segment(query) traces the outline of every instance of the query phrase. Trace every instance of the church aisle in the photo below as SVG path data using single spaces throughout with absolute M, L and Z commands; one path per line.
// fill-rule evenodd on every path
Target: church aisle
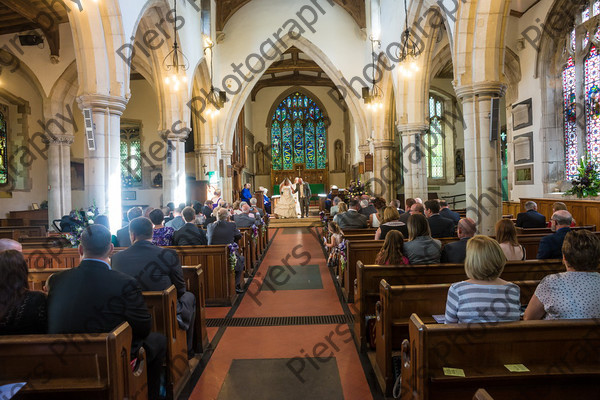
M 214 351 L 189 399 L 327 399 L 373 399 L 372 395 L 341 304 L 314 229 L 302 228 L 278 229 L 261 265 L 238 307 L 228 312 L 228 308 L 208 309 L 207 318 L 233 317 L 236 325 L 208 329 Z

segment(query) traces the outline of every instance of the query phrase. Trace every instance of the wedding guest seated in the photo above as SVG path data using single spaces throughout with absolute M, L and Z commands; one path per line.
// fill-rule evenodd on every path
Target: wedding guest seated
M 218 206 L 220 201 L 222 200 L 221 195 L 221 191 L 220 189 L 216 189 L 214 192 L 214 195 L 212 199 L 212 208 L 214 209 Z
M 164 226 L 167 227 L 172 228 L 176 231 L 180 229 L 185 223 L 181 214 L 182 211 L 185 206 L 186 205 L 182 204 L 175 208 L 173 212 L 173 219 L 165 223 Z
M 506 261 L 503 251 L 495 240 L 483 235 L 476 235 L 467 242 L 466 256 L 464 267 L 468 280 L 452 284 L 448 292 L 445 316 L 445 323 L 478 323 L 516 321 L 520 320 L 520 288 L 516 285 L 499 278 L 504 268 Z
M 184 226 L 174 233 L 173 238 L 173 244 L 177 246 L 200 245 L 208 245 L 206 234 L 203 229 L 199 229 L 196 223 L 196 213 L 192 207 L 185 207 L 182 212 L 182 216 L 185 222 L 186 222 Z
M 431 237 L 430 227 L 425 216 L 419 213 L 415 213 L 410 216 L 407 226 L 409 235 L 408 240 L 404 245 L 404 253 L 410 261 L 410 264 L 426 264 L 439 263 L 441 255 L 441 242 Z
M 240 213 L 233 216 L 233 220 L 237 228 L 246 228 L 250 227 L 254 225 L 260 225 L 259 220 L 256 216 L 250 213 L 250 207 L 247 203 L 243 202 L 241 208 Z
M 449 219 L 453 221 L 456 226 L 460 220 L 460 214 L 454 211 L 450 210 L 447 201 L 443 200 L 440 200 L 439 203 L 440 207 L 440 211 L 439 214 L 443 217 Z
M 333 217 L 339 212 L 339 204 L 341 201 L 341 199 L 340 198 L 336 196 L 333 200 L 332 203 L 332 205 L 329 210 L 330 210 L 330 216 Z
M 363 215 L 368 218 L 368 216 L 372 214 L 377 213 L 377 208 L 367 199 L 363 199 L 361 200 L 360 201 L 360 207 L 359 213 Z
M 13 240 L 14 239 L 2 238 L 4 239 L 0 239 L 0 252 L 6 251 L 9 250 L 15 250 L 19 252 L 22 252 L 22 244 L 17 241 Z
M 401 208 L 401 204 L 400 200 L 396 199 L 392 200 L 391 199 L 389 206 L 396 208 L 399 214 L 403 214 L 405 211 Z
M 133 338 L 132 345 L 132 355 L 137 354 L 140 347 L 144 347 L 146 354 L 146 364 L 149 400 L 159 399 L 161 372 L 167 348 L 165 336 L 152 332 L 152 319 L 142 295 L 142 290 L 136 279 L 125 274 L 112 270 L 109 263 L 113 247 L 110 241 L 110 233 L 104 226 L 92 225 L 82 231 L 78 252 L 82 259 L 78 267 L 52 275 L 47 283 L 49 289 L 48 298 L 48 333 L 54 334 L 84 333 L 89 334 L 110 332 L 123 322 L 128 322 L 132 329 Z
M 524 319 L 528 320 L 535 319 L 583 319 L 600 318 L 600 275 L 598 268 L 600 257 L 600 239 L 592 232 L 586 230 L 570 231 L 565 237 L 562 246 L 563 262 L 566 268 L 566 272 L 549 275 L 542 279 L 530 301 L 524 315 Z
M 524 205 L 526 212 L 517 214 L 516 227 L 527 228 L 544 228 L 546 225 L 546 220 L 545 216 L 537 212 L 537 204 L 532 201 L 527 201 Z
M 507 261 L 525 260 L 526 256 L 525 248 L 518 243 L 517 234 L 514 223 L 508 219 L 500 219 L 495 226 L 495 237 L 504 253 Z
M 166 207 L 162 207 L 161 210 L 163 211 L 165 218 L 164 217 L 165 223 L 173 219 L 173 213 L 175 209 L 175 204 L 172 202 L 168 202 L 170 203 L 167 203 Z M 148 217 L 150 211 L 148 211 L 148 215 L 143 216 Z
M 204 222 L 203 224 L 204 228 L 208 228 L 206 227 L 211 223 L 216 221 L 216 217 L 213 215 L 212 202 L 211 200 L 206 200 L 205 204 L 202 208 L 202 213 L 204 216 Z
M 388 232 L 383 245 L 375 260 L 375 264 L 380 265 L 409 265 L 409 259 L 404 254 L 404 237 L 401 232 L 395 230 Z
M 382 198 L 375 198 L 372 203 L 377 211 L 376 213 L 371 213 L 368 217 L 368 223 L 369 227 L 375 228 L 379 227 L 383 218 L 383 210 L 386 206 L 386 201 Z
M 265 188 L 261 186 L 260 185 L 259 190 L 263 192 L 263 196 L 264 206 L 265 212 L 270 214 L 271 212 L 271 203 L 269 198 L 267 195 L 268 190 Z
M 235 201 L 232 205 L 233 215 L 238 215 L 242 213 L 242 210 L 240 209 L 241 203 L 240 201 Z
M 390 206 L 385 208 L 383 212 L 383 216 L 382 223 L 377 230 L 375 234 L 374 240 L 384 240 L 388 232 L 393 231 L 398 231 L 402 233 L 403 237 L 408 237 L 408 232 L 407 225 L 400 220 L 400 215 L 395 207 Z
M 342 214 L 346 213 L 348 209 L 347 204 L 341 201 L 338 204 L 338 211 L 333 218 L 333 221 L 339 224 L 339 219 Z
M 354 200 L 350 200 L 349 205 L 348 211 L 336 216 L 338 220 L 336 221 L 342 230 L 347 229 L 356 229 L 367 228 L 367 217 L 359 213 L 360 206 L 358 201 L 353 199 Z
M 117 236 L 117 243 L 116 247 L 130 247 L 131 245 L 129 234 L 128 224 L 117 231 L 116 238 Z M 138 217 L 142 216 L 143 212 L 141 207 L 134 207 L 129 209 L 127 213 L 127 218 L 129 222 Z
M 167 227 L 163 226 L 164 216 L 163 212 L 159 209 L 155 209 L 150 213 L 149 218 L 154 225 L 153 235 L 152 239 L 152 243 L 159 246 L 171 246 L 173 243 L 173 239 L 174 229 L 171 227 Z
M 466 256 L 467 241 L 475 235 L 477 228 L 475 222 L 470 218 L 464 218 L 459 221 L 457 228 L 458 241 L 447 243 L 443 248 L 441 258 L 441 263 L 463 263 Z M 508 222 L 512 223 L 509 219 Z
M 562 202 L 556 202 L 554 203 L 553 204 L 553 213 L 560 210 L 568 210 L 566 204 Z M 555 227 L 552 219 L 547 223 L 547 227 L 552 229 L 554 232 L 555 228 Z M 572 223 L 571 223 L 570 227 L 572 227 L 576 226 L 576 222 L 575 219 L 572 219 Z
M 207 229 L 208 245 L 232 244 L 240 240 L 242 236 L 235 223 L 229 221 L 229 214 L 227 208 L 220 208 L 217 213 L 217 221 L 210 224 Z M 243 292 L 242 274 L 245 263 L 244 257 L 238 253 L 236 254 L 237 260 L 235 270 L 235 274 L 236 292 L 241 293 Z
M 405 205 L 406 205 L 405 209 L 405 213 L 404 213 L 400 215 L 400 221 L 405 223 L 406 224 L 411 214 L 411 212 L 412 206 L 417 202 L 412 198 L 407 198 L 405 201 Z
M 187 341 L 188 357 L 192 357 L 194 353 L 193 348 L 193 323 L 195 316 L 195 298 L 193 294 L 187 291 L 183 277 L 183 272 L 177 252 L 173 250 L 159 247 L 151 243 L 153 232 L 151 220 L 141 217 L 130 222 L 130 235 L 132 246 L 113 255 L 112 260 L 112 269 L 123 273 L 136 279 L 143 291 L 162 291 L 174 285 L 177 291 L 178 302 L 177 309 L 177 317 L 180 327 L 187 331 Z M 192 207 L 183 208 L 189 219 L 193 220 L 195 216 Z M 188 223 L 184 227 L 192 226 L 197 229 L 195 225 Z
M 143 216 L 147 218 L 149 218 L 150 213 L 154 210 L 155 210 L 155 208 L 150 206 L 145 209 L 144 212 Z M 167 207 L 163 207 L 161 210 L 163 211 L 163 219 L 170 214 L 171 210 Z
M 425 202 L 425 214 L 428 218 L 428 222 L 430 226 L 431 230 L 431 234 L 433 238 L 442 238 L 455 236 L 454 225 L 453 221 L 443 217 L 439 214 L 440 210 L 440 203 L 436 200 L 429 200 Z
M 553 220 L 556 227 L 556 232 L 541 239 L 538 249 L 537 259 L 555 259 L 562 258 L 562 245 L 566 234 L 571 231 L 570 226 L 572 222 L 572 215 L 567 211 L 563 210 L 559 210 L 552 215 L 551 220 Z
M 11 335 L 44 334 L 47 330 L 47 308 L 46 295 L 41 292 L 28 290 L 28 270 L 27 263 L 19 250 L 9 249 L 0 252 L 0 335 Z

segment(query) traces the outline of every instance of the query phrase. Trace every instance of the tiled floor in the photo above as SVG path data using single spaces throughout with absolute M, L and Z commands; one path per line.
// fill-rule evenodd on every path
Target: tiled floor
M 348 324 L 335 325 L 305 325 L 297 326 L 208 328 L 209 337 L 214 350 L 189 399 L 223 399 L 373 399 Z M 309 229 L 285 228 L 278 231 L 261 265 L 237 309 L 233 313 L 229 307 L 211 308 L 207 309 L 207 318 L 242 317 L 306 316 L 339 315 L 344 313 L 317 238 Z

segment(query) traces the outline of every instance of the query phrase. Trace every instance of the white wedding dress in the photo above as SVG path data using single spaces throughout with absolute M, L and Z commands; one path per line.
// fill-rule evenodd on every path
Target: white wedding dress
M 292 188 L 289 186 L 282 186 L 281 191 L 281 196 L 278 201 L 275 208 L 274 213 L 278 215 L 279 218 L 297 218 L 296 207 L 296 203 L 292 194 Z
M 300 216 L 301 214 L 301 210 L 299 202 L 299 192 L 296 192 L 292 194 L 295 202 L 296 208 L 296 212 L 297 216 Z M 295 189 L 296 187 L 296 185 L 295 185 L 291 188 Z

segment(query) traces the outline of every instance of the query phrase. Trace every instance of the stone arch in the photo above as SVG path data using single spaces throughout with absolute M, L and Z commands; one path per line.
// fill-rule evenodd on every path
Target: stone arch
M 40 98 L 44 98 L 46 95 L 45 91 L 42 85 L 37 76 L 21 58 L 17 55 L 0 48 L 0 60 L 2 61 L 2 65 L 8 73 L 16 73 L 21 75 L 27 80 L 35 87 L 39 94 Z M 0 67 L 0 73 L 4 70 Z M 6 73 L 5 77 L 8 75 Z M 13 59 L 14 61 L 14 66 L 13 63 Z
M 282 37 L 282 40 L 285 45 L 280 51 L 284 51 L 293 46 L 297 47 L 315 61 L 340 90 L 345 94 L 344 98 L 354 121 L 361 142 L 365 141 L 368 135 L 368 126 L 367 119 L 361 104 L 363 100 L 352 95 L 352 88 L 348 88 L 345 78 L 334 64 L 317 46 L 307 39 L 303 37 L 293 38 L 289 33 Z M 244 82 L 240 90 L 231 100 L 229 106 L 225 108 L 225 116 L 224 120 L 222 141 L 226 149 L 230 150 L 237 118 L 241 110 L 251 93 L 252 89 L 261 77 L 257 73 L 250 82 Z M 274 60 L 275 51 L 272 48 L 268 56 Z M 265 69 L 274 61 L 265 62 Z M 258 65 L 258 61 L 254 66 Z

